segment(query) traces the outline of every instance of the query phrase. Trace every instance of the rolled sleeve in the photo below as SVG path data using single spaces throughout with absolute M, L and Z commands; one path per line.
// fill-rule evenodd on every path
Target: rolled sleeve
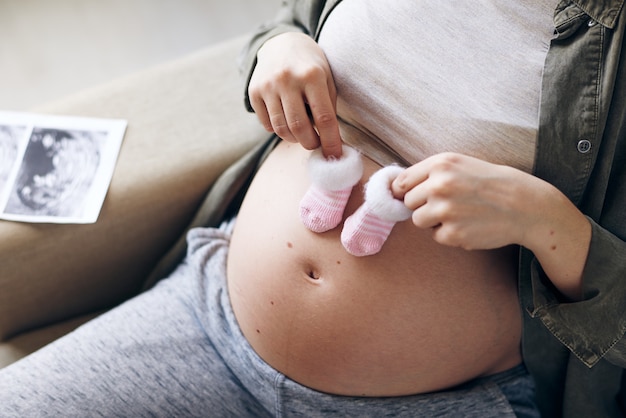
M 550 282 L 535 258 L 531 267 L 533 299 L 533 307 L 530 313 L 532 317 L 540 319 L 550 332 L 588 367 L 592 367 L 603 358 L 621 367 L 626 367 L 626 343 L 624 336 L 626 329 L 626 243 L 591 220 L 592 228 L 592 238 L 588 257 L 583 275 L 583 300 L 578 302 L 565 302 Z

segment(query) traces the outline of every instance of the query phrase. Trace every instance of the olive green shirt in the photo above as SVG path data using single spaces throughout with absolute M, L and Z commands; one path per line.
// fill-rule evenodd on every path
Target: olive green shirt
M 564 0 L 559 3 L 554 13 L 554 24 L 557 32 L 548 52 L 543 77 L 534 174 L 558 187 L 592 222 L 592 240 L 584 271 L 583 282 L 584 300 L 574 303 L 566 302 L 554 288 L 531 252 L 525 249 L 520 250 L 519 277 L 520 301 L 524 315 L 523 351 L 525 363 L 537 382 L 537 399 L 544 417 L 618 417 L 626 396 L 622 393 L 623 370 L 626 366 L 626 186 L 626 52 L 624 45 L 625 13 L 623 9 L 624 0 Z M 340 0 L 284 0 L 275 20 L 260 28 L 242 55 L 242 71 L 248 81 L 255 66 L 257 49 L 269 38 L 285 31 L 301 31 L 317 38 L 326 18 Z M 246 107 L 251 110 L 246 88 Z

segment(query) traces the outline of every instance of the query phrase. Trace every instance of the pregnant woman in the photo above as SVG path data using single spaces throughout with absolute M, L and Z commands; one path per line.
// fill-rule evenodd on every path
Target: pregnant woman
M 106 314 L 23 361 L 0 372 L 0 414 L 45 411 L 134 416 L 494 416 L 619 416 L 619 389 L 625 354 L 623 315 L 626 223 L 620 217 L 624 210 L 624 102 L 625 87 L 620 55 L 624 26 L 621 2 L 565 1 L 478 2 L 345 0 L 341 1 L 285 0 L 276 20 L 258 31 L 243 56 L 247 106 L 268 130 L 281 138 L 255 175 L 237 215 L 218 228 L 198 228 L 189 232 L 187 257 L 174 273 L 149 291 Z M 382 184 L 390 200 L 408 215 L 388 226 L 375 251 L 362 251 L 363 224 L 353 221 L 368 204 L 375 177 L 391 166 L 394 171 Z M 320 190 L 311 169 L 312 160 L 324 167 L 346 163 L 354 182 L 340 192 Z M 316 204 L 332 211 L 338 220 L 320 229 L 309 217 Z

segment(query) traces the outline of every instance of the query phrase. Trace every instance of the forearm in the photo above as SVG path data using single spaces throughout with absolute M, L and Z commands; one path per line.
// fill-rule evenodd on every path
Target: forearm
M 536 206 L 533 210 L 539 215 L 531 227 L 526 230 L 524 246 L 530 249 L 535 255 L 546 275 L 563 296 L 569 301 L 582 300 L 582 279 L 591 240 L 591 226 L 589 221 L 562 193 L 552 186 L 537 179 L 538 184 L 535 189 L 539 195 L 538 199 L 526 203 Z

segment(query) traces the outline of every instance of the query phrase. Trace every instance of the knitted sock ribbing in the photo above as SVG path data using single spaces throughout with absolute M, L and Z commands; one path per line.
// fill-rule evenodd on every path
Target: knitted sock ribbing
M 412 211 L 405 206 L 403 202 L 393 197 L 390 187 L 391 183 L 403 169 L 398 166 L 387 166 L 373 174 L 366 185 L 365 202 L 345 221 L 341 236 L 342 244 L 349 253 L 356 256 L 366 256 L 378 253 L 382 248 L 395 224 L 411 217 Z

